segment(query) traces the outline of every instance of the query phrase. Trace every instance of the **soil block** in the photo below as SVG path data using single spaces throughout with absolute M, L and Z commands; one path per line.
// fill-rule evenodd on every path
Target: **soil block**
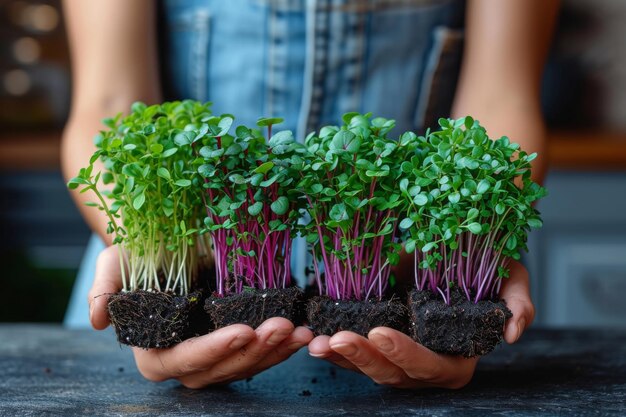
M 221 297 L 213 295 L 206 300 L 204 308 L 206 312 L 210 317 L 215 329 L 220 328 L 233 324 L 246 324 L 255 329 L 268 318 L 277 317 L 283 317 L 293 322 L 296 326 L 302 323 L 303 293 L 297 286 L 284 289 L 246 290 L 241 293 Z
M 502 341 L 504 324 L 512 315 L 504 300 L 483 300 L 476 303 L 468 300 L 464 294 L 457 290 L 452 292 L 450 305 L 445 304 L 440 295 L 429 291 L 414 291 L 409 294 L 409 303 L 411 326 L 411 336 L 419 343 L 436 352 L 471 357 L 484 355 L 490 352 Z
M 204 298 L 202 292 L 197 291 L 185 296 L 180 296 L 170 293 L 136 290 L 138 291 L 116 293 L 109 296 L 108 307 L 110 317 L 120 343 L 143 348 L 165 348 L 170 347 L 188 338 L 207 333 L 209 329 L 205 320 L 201 302 Z
M 351 331 L 366 337 L 371 329 L 382 326 L 388 327 L 407 333 L 407 308 L 397 299 L 380 301 L 372 300 L 364 301 L 342 300 L 334 300 L 326 296 L 317 296 L 310 299 L 307 304 L 306 311 L 307 320 L 315 335 L 327 335 L 331 336 L 343 330 Z

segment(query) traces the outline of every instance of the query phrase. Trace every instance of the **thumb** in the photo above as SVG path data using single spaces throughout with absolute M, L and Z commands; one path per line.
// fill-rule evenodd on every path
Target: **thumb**
M 512 344 L 518 341 L 525 329 L 534 321 L 535 309 L 530 297 L 529 280 L 529 275 L 527 270 L 521 263 L 512 261 L 510 271 L 510 277 L 504 280 L 502 288 L 500 292 L 500 297 L 505 300 L 513 315 L 507 322 L 505 326 L 504 337 L 508 344 Z
M 122 283 L 119 256 L 119 249 L 115 246 L 109 246 L 100 253 L 97 260 L 94 281 L 88 295 L 90 321 L 93 327 L 97 330 L 105 329 L 110 324 L 107 307 L 109 294 L 118 292 L 122 287 Z

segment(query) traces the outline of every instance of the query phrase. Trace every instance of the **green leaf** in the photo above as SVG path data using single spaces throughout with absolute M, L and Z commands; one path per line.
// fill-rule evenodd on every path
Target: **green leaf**
M 257 121 L 257 126 L 262 127 L 264 127 L 281 123 L 285 120 L 281 118 L 259 118 Z
M 311 234 L 306 235 L 306 242 L 309 244 L 316 244 L 319 240 L 319 236 L 316 234 L 315 233 L 311 233 Z
M 159 167 L 157 170 L 157 174 L 158 176 L 167 180 L 170 180 L 171 178 L 170 172 L 164 167 Z
M 163 158 L 166 158 L 171 156 L 175 154 L 178 150 L 178 148 L 171 148 L 166 150 L 165 150 L 162 155 Z
M 216 170 L 214 167 L 208 164 L 204 164 L 199 167 L 198 168 L 198 172 L 201 176 L 205 178 L 209 178 L 213 176 L 215 174 Z
M 459 202 L 460 200 L 460 194 L 457 192 L 448 195 L 448 200 L 451 202 L 449 203 L 455 204 Z
M 399 189 L 403 192 L 407 192 L 409 181 L 407 178 L 404 178 L 400 180 L 399 185 Z
M 482 230 L 481 224 L 477 222 L 472 222 L 474 223 L 470 223 L 468 226 L 469 231 L 474 234 L 480 234 Z
M 219 121 L 218 125 L 219 131 L 215 136 L 219 136 L 220 137 L 226 135 L 230 129 L 234 121 L 232 117 L 224 117 Z
M 475 208 L 471 208 L 468 212 L 466 219 L 469 220 L 471 220 L 479 216 L 479 210 Z
M 232 143 L 225 151 L 225 155 L 238 155 L 242 153 L 243 151 L 243 149 L 241 145 L 237 143 Z
M 89 183 L 90 182 L 85 179 L 80 177 L 74 177 L 68 181 L 67 185 L 69 189 L 75 189 L 80 185 L 88 185 Z
M 248 207 L 248 213 L 253 216 L 256 216 L 262 211 L 263 207 L 263 203 L 259 201 L 256 202 Z
M 358 116 L 359 116 L 359 113 L 355 112 L 348 112 L 350 113 L 345 113 L 342 117 L 342 121 L 347 125 L 349 125 L 353 117 Z
M 136 210 L 140 210 L 143 205 L 144 205 L 145 201 L 145 194 L 143 193 L 138 194 L 133 200 L 133 208 Z
M 405 246 L 405 250 L 407 253 L 411 253 L 415 252 L 416 246 L 416 241 L 412 239 L 410 239 L 406 241 Z
M 412 219 L 408 218 L 404 218 L 400 223 L 399 226 L 401 229 L 406 230 L 413 226 L 414 222 Z
M 366 174 L 368 177 L 379 177 L 388 176 L 389 174 L 389 170 L 368 170 L 367 169 Z
M 424 193 L 419 193 L 413 198 L 413 202 L 419 206 L 423 206 L 427 204 L 428 202 L 428 198 L 426 194 Z
M 244 177 L 240 174 L 236 174 L 238 173 L 229 175 L 228 179 L 233 183 L 236 184 L 244 184 L 246 181 Z
M 428 252 L 437 246 L 437 243 L 433 242 L 430 242 L 426 244 L 422 247 L 422 252 Z
M 506 245 L 507 249 L 512 250 L 514 250 L 517 246 L 517 239 L 515 235 L 511 235 L 507 240 Z
M 191 181 L 187 179 L 182 179 L 175 181 L 174 184 L 180 187 L 188 187 L 191 185 Z
M 329 213 L 329 216 L 332 220 L 337 221 L 341 221 L 348 220 L 349 218 L 346 208 L 345 204 L 341 203 L 337 203 L 339 204 L 334 204 Z
M 194 136 L 192 132 L 185 131 L 180 133 L 175 136 L 174 141 L 177 145 L 182 146 L 189 145 L 192 143 Z
M 238 126 L 236 129 L 236 136 L 242 138 L 249 136 L 251 131 L 250 130 L 250 129 L 245 126 Z
M 283 130 L 285 131 L 280 131 L 273 135 L 269 140 L 268 144 L 272 149 L 281 145 L 287 145 L 293 143 L 295 140 L 291 131 L 287 130 Z
M 529 219 L 528 220 L 528 225 L 532 228 L 541 228 L 543 224 L 542 220 L 541 220 L 537 218 L 531 218 Z
M 401 146 L 407 146 L 407 145 L 416 141 L 417 137 L 414 133 L 409 131 L 402 134 L 400 138 L 400 142 Z
M 478 183 L 477 189 L 476 187 L 476 192 L 480 194 L 483 194 L 489 190 L 490 186 L 490 184 L 488 180 L 484 179 Z
M 277 181 L 278 177 L 279 179 L 279 174 L 277 174 L 259 184 L 262 187 L 268 187 Z
M 283 215 L 288 211 L 289 207 L 289 201 L 286 196 L 282 196 L 272 203 L 270 207 L 273 212 L 278 215 Z
M 264 174 L 271 170 L 274 166 L 274 163 L 270 161 L 268 161 L 258 166 L 253 172 L 255 173 L 259 173 Z
M 329 145 L 329 149 L 334 150 L 339 150 L 346 151 L 350 153 L 354 153 L 358 152 L 361 144 L 359 139 L 353 132 L 346 130 L 339 130 L 333 137 Z

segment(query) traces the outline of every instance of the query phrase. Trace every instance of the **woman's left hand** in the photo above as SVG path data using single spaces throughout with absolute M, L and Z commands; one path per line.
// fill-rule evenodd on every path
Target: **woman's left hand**
M 387 327 L 378 327 L 371 330 L 366 338 L 349 331 L 343 331 L 331 336 L 318 336 L 309 343 L 309 351 L 312 356 L 325 359 L 342 367 L 364 373 L 379 384 L 412 389 L 434 387 L 457 389 L 463 387 L 471 380 L 479 358 L 467 358 L 456 356 L 438 354 L 415 342 L 409 336 Z M 504 337 L 508 344 L 515 343 L 534 318 L 534 308 L 530 298 L 527 270 L 517 262 L 511 265 L 510 277 L 504 281 L 500 296 L 507 301 L 507 305 L 514 315 L 505 324 Z
M 317 336 L 309 345 L 309 351 L 312 356 L 325 359 L 345 368 L 363 373 L 379 384 L 411 389 L 432 387 L 461 388 L 471 380 L 478 358 L 467 359 L 455 356 L 440 355 L 413 341 L 409 336 L 387 327 L 379 327 L 370 331 L 367 338 L 348 331 L 343 331 L 331 336 Z

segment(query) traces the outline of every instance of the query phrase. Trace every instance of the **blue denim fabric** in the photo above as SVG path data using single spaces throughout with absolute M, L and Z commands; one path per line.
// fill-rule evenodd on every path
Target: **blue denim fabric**
M 454 91 L 461 55 L 464 2 L 459 0 L 162 0 L 160 29 L 162 71 L 167 99 L 189 98 L 213 102 L 214 113 L 234 113 L 238 124 L 254 125 L 259 116 L 279 116 L 286 119 L 280 128 L 292 130 L 300 140 L 321 125 L 339 123 L 343 113 L 355 111 L 396 119 L 396 132 L 410 130 L 419 131 L 434 124 L 438 117 L 447 116 Z M 77 327 L 88 324 L 85 280 L 92 280 L 97 245 L 93 239 L 86 256 L 93 258 L 84 262 L 65 323 Z M 305 244 L 298 240 L 294 249 L 295 258 L 294 274 L 301 284 L 304 278 Z

